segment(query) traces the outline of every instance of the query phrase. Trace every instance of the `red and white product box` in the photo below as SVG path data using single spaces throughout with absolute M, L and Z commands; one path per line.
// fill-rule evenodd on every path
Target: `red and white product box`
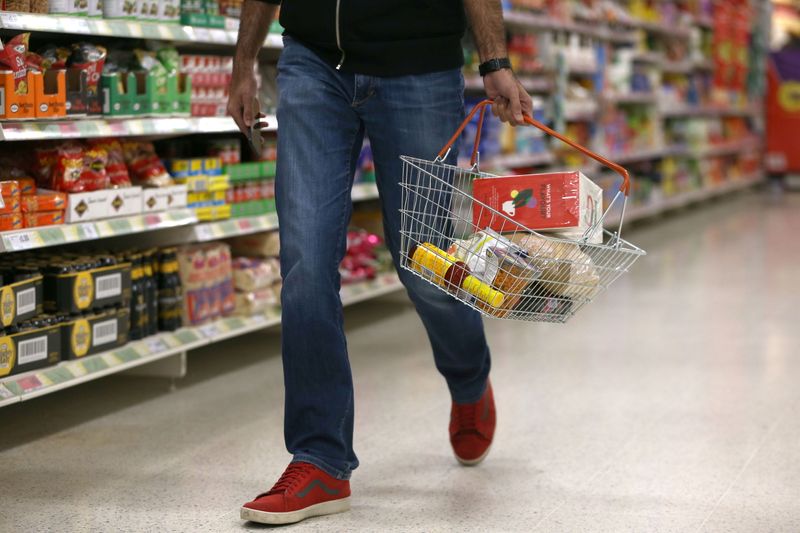
M 499 232 L 513 232 L 521 229 L 518 224 L 534 230 L 558 230 L 562 237 L 577 239 L 602 217 L 602 189 L 579 171 L 475 179 L 473 183 L 473 223 L 478 230 L 489 228 Z M 602 229 L 599 225 L 590 237 L 589 243 L 602 243 Z M 500 217 L 494 210 L 505 215 Z

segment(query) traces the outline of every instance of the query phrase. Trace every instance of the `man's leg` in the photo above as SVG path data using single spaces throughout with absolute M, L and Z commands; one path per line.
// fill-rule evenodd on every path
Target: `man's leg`
M 352 445 L 354 406 L 352 380 L 344 333 L 338 268 L 346 249 L 346 230 L 352 210 L 351 197 L 352 176 L 363 138 L 363 125 L 352 107 L 353 88 L 347 77 L 335 71 L 304 46 L 288 38 L 278 65 L 279 106 L 277 115 L 279 126 L 276 195 L 281 245 L 282 296 L 282 343 L 285 389 L 285 443 L 295 461 L 310 462 L 336 478 L 347 479 L 358 463 Z
M 399 184 L 401 176 L 401 154 L 431 160 L 455 131 L 463 118 L 463 84 L 460 69 L 429 74 L 388 78 L 372 78 L 376 90 L 361 110 L 371 144 L 382 202 L 386 239 L 403 282 L 426 328 L 432 347 L 437 368 L 447 381 L 453 400 L 461 404 L 476 402 L 484 393 L 490 368 L 490 355 L 480 315 L 427 282 L 399 267 L 401 188 Z M 448 161 L 454 163 L 457 153 L 453 150 Z

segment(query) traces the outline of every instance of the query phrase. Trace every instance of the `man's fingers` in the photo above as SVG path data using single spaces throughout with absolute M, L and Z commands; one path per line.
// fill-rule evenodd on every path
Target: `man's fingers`
M 230 114 L 237 126 L 244 135 L 249 135 L 249 128 L 244 122 L 242 116 L 242 107 L 234 103 L 230 103 L 228 107 L 229 114 Z
M 243 95 L 243 120 L 245 125 L 249 128 L 253 123 L 254 117 L 253 102 L 253 98 Z
M 522 112 L 522 105 L 520 100 L 519 91 L 517 97 L 512 99 L 510 103 L 511 105 L 511 113 L 514 120 L 513 124 L 518 125 L 524 123 L 524 120 Z

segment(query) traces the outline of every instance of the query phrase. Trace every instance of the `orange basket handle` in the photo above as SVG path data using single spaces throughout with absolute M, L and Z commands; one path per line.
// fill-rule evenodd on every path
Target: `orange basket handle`
M 619 189 L 628 197 L 630 190 L 630 179 L 628 171 L 621 166 L 571 140 L 527 115 L 524 115 L 524 119 L 527 124 L 535 127 L 556 138 L 618 173 L 623 179 L 623 183 Z M 470 164 L 474 166 L 476 162 L 483 120 L 486 106 L 494 104 L 491 99 L 485 99 L 477 104 L 467 115 L 465 119 L 451 138 L 438 154 L 439 158 L 444 158 L 453 145 L 459 137 L 476 112 L 480 109 L 481 113 L 477 131 Z

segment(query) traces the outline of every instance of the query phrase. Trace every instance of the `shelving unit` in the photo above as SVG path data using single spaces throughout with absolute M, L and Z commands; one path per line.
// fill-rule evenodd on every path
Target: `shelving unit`
M 0 121 L 0 140 L 11 141 L 35 141 L 82 138 L 187 135 L 202 133 L 232 133 L 239 130 L 231 117 L 131 117 L 129 118 L 80 118 L 46 121 L 42 120 L 20 121 Z M 266 116 L 268 123 L 267 131 L 277 131 L 277 121 L 275 115 Z
M 0 253 L 35 249 L 113 237 L 125 236 L 158 231 L 186 226 L 191 226 L 192 231 L 188 240 L 183 242 L 203 242 L 278 229 L 277 215 L 273 213 L 251 217 L 234 218 L 211 222 L 199 223 L 194 211 L 190 209 L 175 209 L 170 211 L 114 218 L 96 221 L 40 227 L 8 232 L 0 232 Z M 378 191 L 375 183 L 360 183 L 354 185 L 352 196 L 354 202 L 368 201 L 378 199 Z
M 71 361 L 64 361 L 55 366 L 0 379 L 0 407 L 31 399 L 109 375 L 121 372 L 184 352 L 234 337 L 280 325 L 280 310 L 273 309 L 264 314 L 247 317 L 231 317 L 218 320 L 202 326 L 183 328 L 174 332 L 163 332 L 117 349 Z M 381 275 L 370 281 L 344 286 L 341 292 L 343 306 L 388 294 L 403 287 L 395 273 Z
M 160 40 L 181 43 L 191 43 L 209 45 L 230 46 L 235 44 L 238 30 L 234 27 L 223 29 L 194 27 L 171 23 L 163 23 L 133 20 L 95 19 L 84 17 L 6 12 L 0 12 L 0 29 L 108 37 Z M 267 48 L 281 49 L 283 45 L 281 35 L 269 34 L 264 45 Z

